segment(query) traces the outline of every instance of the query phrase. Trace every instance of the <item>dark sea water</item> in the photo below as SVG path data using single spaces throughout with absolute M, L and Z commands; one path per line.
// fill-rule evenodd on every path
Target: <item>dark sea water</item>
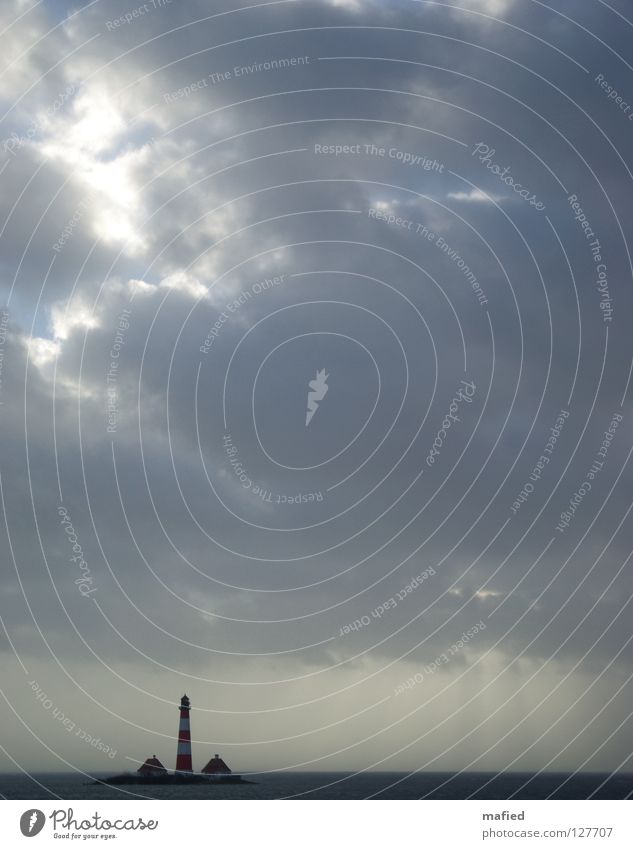
M 530 774 L 522 773 L 421 773 L 412 775 L 400 773 L 285 773 L 248 774 L 247 779 L 257 783 L 240 785 L 201 785 L 153 787 L 149 785 L 120 786 L 93 785 L 90 780 L 106 778 L 104 773 L 95 774 L 94 779 L 75 773 L 50 773 L 27 776 L 20 774 L 0 774 L 0 796 L 6 799 L 136 799 L 140 798 L 177 799 L 271 799 L 294 798 L 329 799 L 469 799 L 626 799 L 633 793 L 633 774 L 606 774 L 588 773 L 573 775 L 557 773 Z

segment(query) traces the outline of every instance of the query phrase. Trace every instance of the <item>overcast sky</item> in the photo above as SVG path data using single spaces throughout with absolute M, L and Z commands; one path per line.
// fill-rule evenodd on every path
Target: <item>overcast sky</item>
M 627 0 L 455 0 L 280 0 L 240 5 L 231 1 L 4 0 L 0 8 L 0 315 L 1 675 L 2 770 L 130 770 L 154 752 L 173 769 L 179 698 L 189 693 L 195 769 L 218 751 L 234 770 L 305 769 L 610 770 L 631 765 L 631 467 L 632 259 L 633 21 Z

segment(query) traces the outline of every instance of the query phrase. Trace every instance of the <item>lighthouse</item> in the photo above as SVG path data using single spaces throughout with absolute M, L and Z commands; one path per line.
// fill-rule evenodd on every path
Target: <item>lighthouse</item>
M 190 708 L 190 701 L 186 694 L 181 698 L 180 707 L 180 714 L 177 753 L 176 770 L 176 774 L 192 774 L 193 770 L 192 763 L 191 747 L 190 724 L 189 716 Z

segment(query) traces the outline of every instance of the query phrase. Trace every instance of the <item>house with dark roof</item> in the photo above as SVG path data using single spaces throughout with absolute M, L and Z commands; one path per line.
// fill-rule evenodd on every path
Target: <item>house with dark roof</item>
M 202 774 L 206 776 L 210 780 L 220 780 L 232 775 L 232 772 L 221 757 L 217 753 L 213 756 L 202 770 Z
M 141 776 L 150 777 L 156 777 L 166 775 L 167 771 L 155 754 L 152 757 L 147 759 L 139 768 L 137 771 Z

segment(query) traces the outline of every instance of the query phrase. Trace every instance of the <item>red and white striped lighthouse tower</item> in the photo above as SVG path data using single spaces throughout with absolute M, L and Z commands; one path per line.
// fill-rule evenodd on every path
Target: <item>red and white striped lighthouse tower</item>
M 190 710 L 190 701 L 186 694 L 181 698 L 180 709 L 180 715 L 178 739 L 176 769 L 176 773 L 181 773 L 190 774 L 193 772 L 192 763 L 191 744 L 189 712 Z

